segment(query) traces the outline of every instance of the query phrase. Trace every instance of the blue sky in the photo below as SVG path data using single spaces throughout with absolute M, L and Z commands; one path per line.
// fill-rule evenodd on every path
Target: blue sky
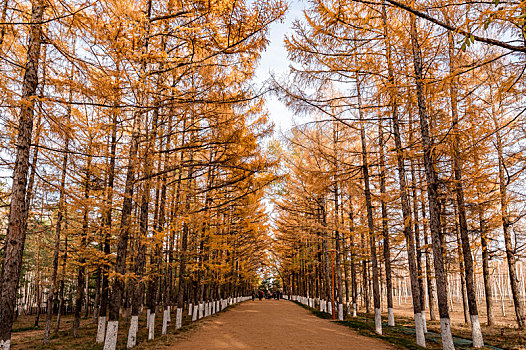
M 270 28 L 269 38 L 270 42 L 265 52 L 263 52 L 259 65 L 256 71 L 256 83 L 260 84 L 264 81 L 269 78 L 271 73 L 278 77 L 282 76 L 288 73 L 289 66 L 290 62 L 287 57 L 287 52 L 284 47 L 283 42 L 285 35 L 291 32 L 291 25 L 294 20 L 302 17 L 302 12 L 306 4 L 300 0 L 290 0 L 288 3 L 288 9 L 284 21 L 273 23 Z M 267 96 L 266 106 L 270 115 L 270 119 L 275 123 L 275 133 L 285 132 L 289 130 L 293 124 L 293 113 L 281 102 L 275 96 Z

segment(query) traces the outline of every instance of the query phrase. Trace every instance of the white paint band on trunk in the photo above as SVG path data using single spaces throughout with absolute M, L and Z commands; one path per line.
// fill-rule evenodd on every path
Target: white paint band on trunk
M 103 343 L 104 343 L 105 336 L 106 320 L 106 316 L 99 316 L 98 319 L 97 334 L 96 339 L 96 343 L 100 344 Z
M 176 319 L 175 328 L 178 329 L 182 327 L 182 323 L 183 309 L 181 308 L 177 308 L 176 311 Z
M 472 327 L 472 333 L 473 347 L 476 348 L 482 348 L 484 345 L 483 337 L 480 324 L 479 317 L 478 315 L 470 315 Z
M 147 312 L 146 327 L 148 330 L 150 323 L 150 317 L 151 311 L 148 307 Z
M 357 303 L 353 303 L 353 317 L 357 317 Z
M 382 326 L 381 309 L 379 308 L 375 308 L 375 329 L 376 333 L 381 335 L 382 333 Z
M 339 304 L 338 307 L 338 319 L 341 321 L 345 320 L 344 319 L 344 311 L 343 304 Z
M 128 335 L 127 344 L 127 348 L 130 349 L 136 346 L 136 340 L 138 328 L 138 317 L 139 316 L 135 315 L 131 317 L 131 318 Z
M 395 325 L 394 312 L 393 308 L 388 308 L 388 326 L 394 327 Z
M 422 313 L 415 313 L 414 316 L 415 325 L 416 339 L 417 345 L 424 347 L 425 347 L 425 335 L 423 326 L 423 322 Z
M 167 332 L 168 322 L 170 313 L 168 309 L 165 309 L 163 312 L 163 318 L 162 331 L 162 335 L 165 335 Z
M 0 340 L 0 350 L 10 350 L 11 344 L 11 340 L 9 339 L 4 341 L 2 340 Z
M 198 305 L 194 305 L 193 308 L 192 321 L 196 321 L 198 316 Z
M 202 303 L 199 304 L 198 313 L 198 317 L 199 319 L 203 318 L 204 312 L 204 304 Z
M 451 330 L 450 318 L 440 318 L 441 331 L 442 347 L 443 350 L 453 350 L 455 349 L 452 335 Z
M 148 331 L 148 340 L 153 340 L 155 335 L 155 331 L 154 333 L 155 327 L 155 320 L 156 314 L 153 312 L 151 313 L 150 314 L 149 326 Z
M 191 316 L 192 314 L 192 312 L 193 308 L 192 303 L 189 303 L 188 315 Z
M 117 339 L 118 333 L 118 327 L 119 321 L 108 321 L 104 346 L 104 350 L 115 350 L 116 348 Z

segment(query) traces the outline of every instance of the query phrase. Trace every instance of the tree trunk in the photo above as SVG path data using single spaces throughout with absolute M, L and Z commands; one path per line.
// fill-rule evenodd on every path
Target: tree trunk
M 115 350 L 117 341 L 118 326 L 121 303 L 124 290 L 124 276 L 126 272 L 126 263 L 129 234 L 130 233 L 133 204 L 134 185 L 137 169 L 137 156 L 142 116 L 143 110 L 138 108 L 134 111 L 133 118 L 133 127 L 131 135 L 123 202 L 121 217 L 120 229 L 115 266 L 116 276 L 113 283 L 109 312 L 109 319 L 105 341 L 104 350 Z M 148 52 L 150 21 L 145 21 L 142 51 L 144 55 Z M 143 81 L 147 66 L 146 60 L 142 60 L 139 75 L 139 81 Z M 151 15 L 151 8 L 152 2 L 149 0 L 147 4 L 147 18 L 149 19 Z M 144 101 L 145 97 L 139 92 L 138 101 L 139 107 Z
M 364 179 L 364 191 L 366 203 L 368 230 L 370 245 L 372 272 L 372 276 L 373 296 L 375 312 L 375 332 L 382 335 L 381 310 L 381 305 L 379 283 L 379 278 L 375 236 L 374 223 L 369 177 L 369 169 L 367 153 L 367 145 L 365 132 L 363 112 L 361 108 L 360 78 L 357 72 L 356 81 L 358 104 L 358 110 L 360 118 L 360 131 L 361 139 L 362 161 L 362 171 Z
M 450 87 L 451 112 L 452 116 L 453 152 L 453 169 L 455 181 L 455 186 L 456 200 L 458 208 L 458 219 L 461 243 L 464 262 L 467 296 L 470 316 L 471 320 L 473 347 L 480 348 L 484 346 L 483 338 L 478 314 L 473 267 L 473 260 L 469 238 L 462 180 L 462 166 L 460 156 L 460 141 L 458 125 L 457 94 L 456 80 L 455 73 L 456 75 L 453 35 L 449 30 L 448 33 L 449 62 L 451 78 Z
M 109 308 L 109 317 L 107 333 L 105 340 L 104 350 L 115 350 L 116 345 L 120 308 L 124 290 L 124 276 L 126 272 L 126 263 L 128 240 L 130 232 L 131 218 L 133 207 L 133 197 L 136 168 L 140 120 L 140 110 L 134 113 L 133 129 L 129 153 L 123 203 L 122 208 L 120 229 L 115 267 L 116 274 L 113 285 Z
M 485 227 L 484 219 L 483 208 L 480 202 L 477 209 L 479 218 L 479 227 L 481 238 L 481 242 L 483 265 L 483 277 L 484 283 L 485 295 L 487 318 L 487 325 L 492 327 L 495 323 L 493 308 L 493 295 L 491 285 L 491 278 L 489 268 L 489 254 L 488 249 L 489 249 L 487 237 L 488 232 Z
M 66 272 L 67 257 L 68 245 L 68 238 L 66 235 L 65 239 L 64 248 L 64 253 L 62 267 L 62 276 L 60 284 L 59 295 L 59 303 L 56 322 L 54 333 L 57 334 L 59 330 L 60 326 L 61 316 L 63 307 L 64 299 L 65 280 Z
M 55 239 L 53 252 L 51 284 L 50 284 L 47 302 L 47 306 L 46 325 L 44 337 L 44 343 L 48 343 L 51 328 L 53 304 L 55 288 L 57 281 L 60 248 L 60 244 L 62 225 L 65 207 L 65 185 L 68 161 L 69 135 L 65 133 L 64 153 L 62 163 L 62 169 L 60 185 L 60 191 L 58 207 L 57 220 L 55 230 Z M 68 109 L 68 117 L 69 113 L 70 109 Z
M 427 333 L 427 328 L 425 314 L 425 301 L 424 282 L 424 278 L 422 262 L 422 252 L 420 234 L 419 218 L 418 211 L 417 184 L 414 163 L 412 158 L 410 166 L 411 167 L 412 189 L 413 211 L 414 235 L 415 239 L 416 259 L 416 264 L 418 280 L 420 302 L 421 306 L 421 310 L 424 332 Z M 413 144 L 412 135 L 412 128 L 410 132 L 411 138 L 410 143 Z M 412 120 L 410 120 L 410 125 L 412 125 Z
M 11 331 L 14 318 L 14 313 L 16 301 L 16 293 L 21 270 L 23 253 L 26 234 L 24 229 L 26 225 L 23 215 L 26 199 L 26 189 L 29 164 L 29 157 L 33 126 L 34 103 L 38 81 L 38 71 L 42 38 L 41 39 L 44 8 L 44 0 L 33 0 L 32 6 L 31 22 L 29 36 L 29 44 L 26 61 L 25 71 L 22 85 L 21 106 L 16 145 L 17 151 L 14 168 L 10 208 L 5 248 L 0 279 L 1 290 L 0 299 L 0 349 L 10 349 L 11 341 Z
M 109 275 L 110 265 L 108 261 L 111 252 L 110 241 L 111 237 L 112 221 L 113 192 L 115 176 L 117 137 L 117 121 L 118 111 L 115 106 L 111 111 L 112 117 L 112 129 L 111 133 L 109 162 L 107 172 L 107 178 L 104 208 L 102 221 L 103 241 L 103 248 L 105 259 L 102 271 L 102 275 L 101 298 L 97 331 L 96 343 L 103 343 L 105 339 L 106 329 L 106 321 L 109 298 Z M 114 96 L 118 101 L 118 94 L 116 90 Z
M 353 310 L 353 317 L 356 317 L 357 313 L 357 297 L 358 293 L 356 263 L 356 256 L 357 248 L 355 244 L 354 219 L 354 213 L 352 201 L 352 197 L 349 200 L 349 220 L 350 242 L 351 276 L 351 283 Z
M 390 97 L 392 124 L 395 143 L 400 191 L 400 197 L 402 209 L 403 221 L 403 230 L 406 242 L 408 262 L 413 300 L 413 305 L 416 335 L 418 345 L 425 347 L 425 341 L 422 314 L 422 310 L 420 302 L 420 295 L 421 291 L 418 284 L 418 278 L 414 246 L 414 236 L 412 228 L 411 215 L 409 202 L 403 151 L 401 137 L 400 124 L 398 116 L 398 104 L 395 78 L 391 55 L 391 48 L 388 35 L 387 18 L 385 4 L 382 4 L 382 15 L 384 35 L 384 39 L 386 46 L 386 53 L 388 69 L 388 77 L 390 85 Z
M 392 279 L 390 255 L 390 243 L 388 221 L 388 215 L 386 201 L 387 196 L 385 180 L 385 172 L 384 137 L 382 121 L 380 118 L 379 123 L 379 154 L 380 176 L 381 209 L 382 215 L 383 252 L 384 258 L 386 281 L 386 289 L 388 313 L 388 326 L 395 326 L 392 289 Z
M 524 314 L 523 306 L 520 299 L 519 282 L 517 277 L 515 252 L 513 248 L 512 240 L 510 230 L 511 225 L 508 210 L 507 182 L 505 172 L 505 164 L 503 154 L 503 148 L 500 130 L 500 125 L 494 112 L 493 114 L 493 118 L 495 126 L 495 132 L 498 157 L 499 183 L 499 188 L 501 211 L 501 217 L 506 254 L 508 266 L 508 271 L 514 306 L 517 323 L 520 329 L 526 328 L 526 322 Z
M 444 269 L 441 240 L 439 205 L 438 204 L 438 189 L 437 176 L 435 170 L 433 146 L 431 140 L 429 128 L 429 119 L 425 102 L 423 74 L 423 66 L 421 52 L 418 40 L 416 25 L 416 19 L 414 15 L 410 15 L 411 28 L 410 32 L 413 55 L 413 60 L 416 84 L 417 102 L 420 120 L 420 124 L 423 150 L 423 157 L 427 183 L 430 219 L 430 227 L 432 238 L 432 242 L 435 272 L 441 327 L 442 346 L 444 350 L 453 350 L 454 346 L 451 331 L 446 284 L 446 277 Z
M 36 315 L 34 323 L 34 327 L 38 327 L 39 323 L 41 303 L 41 277 L 40 254 L 40 249 L 41 251 L 40 243 L 41 245 L 40 238 L 40 234 L 37 234 L 37 241 L 36 274 L 36 279 L 35 283 L 36 295 L 36 305 L 37 303 L 36 311 Z
M 87 246 L 87 240 L 89 221 L 88 223 L 89 207 L 88 199 L 89 200 L 91 176 L 91 168 L 92 156 L 88 155 L 86 164 L 84 184 L 84 197 L 83 222 L 81 233 L 81 239 L 79 251 L 79 256 L 77 280 L 77 287 L 74 318 L 73 325 L 73 336 L 78 338 L 78 330 L 80 326 L 80 322 L 83 300 L 85 296 L 84 291 L 86 280 L 85 272 L 86 268 L 85 265 L 86 263 L 85 250 Z M 87 153 L 91 154 L 92 140 L 90 135 L 90 139 Z
M 461 286 L 462 302 L 464 318 L 464 322 L 466 325 L 469 324 L 469 308 L 467 299 L 466 286 L 465 271 L 464 262 L 462 256 L 463 255 L 462 250 L 463 248 L 461 242 L 459 230 L 458 217 L 458 208 L 456 200 L 454 205 L 455 205 L 454 209 L 455 213 L 455 231 L 457 242 L 457 255 L 459 267 L 459 272 L 461 283 L 460 281 Z M 450 311 L 454 311 L 452 307 Z
M 423 192 L 421 189 L 420 194 L 420 199 L 422 214 L 423 228 L 423 232 L 425 248 L 424 253 L 425 253 L 426 267 L 427 292 L 428 296 L 428 301 L 430 320 L 434 321 L 436 320 L 435 307 L 435 292 L 433 282 L 433 278 L 431 264 L 431 256 L 429 248 L 428 231 L 428 226 L 426 218 L 426 209 Z M 419 175 L 419 182 L 422 187 L 422 180 Z

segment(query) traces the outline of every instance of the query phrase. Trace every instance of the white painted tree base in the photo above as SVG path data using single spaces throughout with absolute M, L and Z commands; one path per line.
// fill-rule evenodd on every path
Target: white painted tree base
M 162 335 L 165 335 L 167 332 L 168 325 L 170 314 L 169 310 L 167 309 L 166 308 L 163 312 L 163 316 L 162 331 Z
M 147 315 L 146 324 L 146 328 L 148 329 L 150 322 L 150 318 L 151 310 L 149 309 L 147 309 Z
M 448 318 L 440 318 L 441 329 L 442 347 L 443 350 L 453 350 L 455 349 L 452 336 L 451 330 L 450 319 Z
M 182 323 L 183 309 L 181 308 L 177 308 L 176 311 L 176 319 L 175 328 L 178 329 L 182 327 Z
M 472 327 L 472 333 L 473 347 L 476 348 L 482 348 L 484 345 L 483 337 L 482 335 L 480 323 L 478 315 L 470 315 Z
M 388 326 L 393 327 L 395 326 L 394 312 L 393 308 L 388 308 Z
M 98 319 L 97 334 L 96 339 L 96 343 L 104 343 L 105 336 L 106 320 L 106 316 L 99 316 Z
M 204 312 L 204 307 L 203 303 L 200 303 L 198 309 L 198 317 L 199 319 L 203 318 Z
M 417 345 L 424 347 L 426 346 L 425 335 L 424 331 L 422 313 L 415 313 L 414 316 L 415 321 L 415 325 L 416 339 Z
M 345 320 L 344 319 L 344 311 L 343 304 L 339 304 L 338 307 L 338 319 L 341 321 Z
M 171 319 L 171 306 L 167 306 L 168 314 L 167 321 L 169 322 L 173 321 Z
M 11 340 L 9 339 L 4 341 L 2 340 L 0 340 L 0 350 L 10 350 L 11 342 Z
M 198 312 L 198 306 L 196 305 L 194 305 L 193 308 L 192 321 L 196 321 L 197 320 Z
M 352 310 L 353 317 L 357 317 L 357 304 L 355 303 L 353 303 L 353 312 Z
M 135 315 L 131 317 L 131 318 L 128 335 L 127 344 L 127 348 L 130 349 L 136 346 L 136 339 L 138 328 L 138 317 L 139 316 Z
M 332 304 L 333 303 L 329 302 L 327 303 L 328 307 L 327 313 L 332 314 Z
M 381 335 L 382 333 L 382 323 L 381 312 L 380 308 L 376 308 L 375 311 L 375 330 L 377 334 Z
M 115 350 L 116 348 L 117 339 L 118 333 L 118 321 L 108 321 L 104 346 L 104 350 Z
M 192 303 L 189 303 L 189 307 L 188 314 L 189 316 L 193 316 L 192 315 L 193 306 Z
M 154 313 L 150 313 L 149 325 L 148 330 L 148 340 L 153 340 L 155 336 L 155 331 L 154 333 L 155 327 L 155 320 L 156 314 Z

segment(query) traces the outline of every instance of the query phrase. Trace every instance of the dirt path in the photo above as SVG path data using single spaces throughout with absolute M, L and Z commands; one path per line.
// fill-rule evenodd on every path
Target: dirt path
M 178 350 L 185 349 L 191 350 L 202 349 L 344 349 L 348 350 L 383 349 L 394 349 L 396 348 L 379 340 L 362 336 L 357 334 L 348 328 L 314 316 L 310 312 L 291 302 L 284 300 L 267 300 L 259 301 L 243 303 L 229 311 L 203 321 L 201 326 L 196 329 L 185 334 L 183 338 L 173 343 L 170 349 Z

